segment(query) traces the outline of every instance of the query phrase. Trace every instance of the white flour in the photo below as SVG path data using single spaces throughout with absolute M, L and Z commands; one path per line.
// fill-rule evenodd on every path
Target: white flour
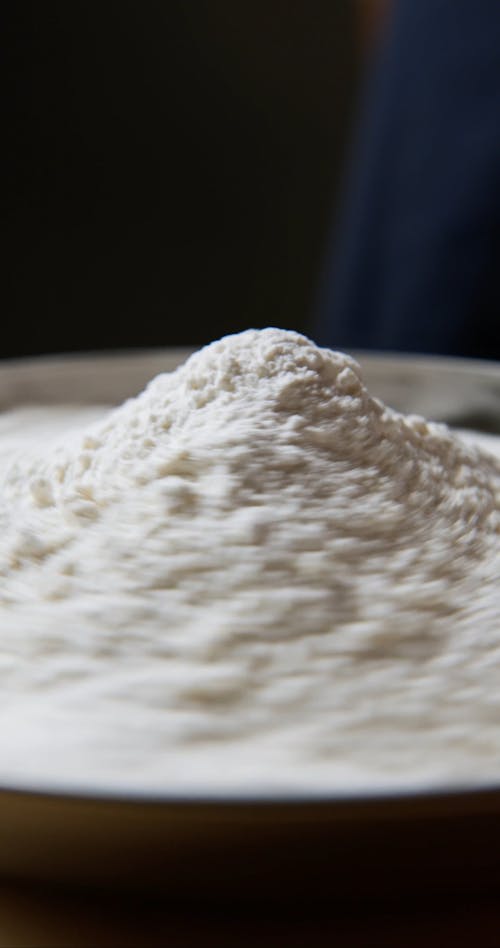
M 75 409 L 72 435 L 64 410 L 13 411 L 0 418 L 0 782 L 14 778 L 162 789 L 338 789 L 487 780 L 500 775 L 500 461 L 451 435 L 446 428 L 392 412 L 365 391 L 357 364 L 346 356 L 320 349 L 298 334 L 271 329 L 228 337 L 202 350 L 172 375 L 157 376 L 140 396 L 91 424 L 89 409 Z

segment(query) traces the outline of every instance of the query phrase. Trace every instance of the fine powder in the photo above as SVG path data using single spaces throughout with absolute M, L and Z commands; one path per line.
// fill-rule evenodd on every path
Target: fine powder
M 74 410 L 74 432 L 61 436 L 61 409 L 39 409 L 38 436 L 27 443 L 15 435 L 23 411 L 4 414 L 0 431 L 0 778 L 173 791 L 287 790 L 336 791 L 481 782 L 500 777 L 500 460 L 437 425 L 393 412 L 367 393 L 358 364 L 347 356 L 319 348 L 300 334 L 270 329 L 226 337 L 195 354 L 174 373 L 157 376 L 138 397 L 90 422 L 88 409 Z

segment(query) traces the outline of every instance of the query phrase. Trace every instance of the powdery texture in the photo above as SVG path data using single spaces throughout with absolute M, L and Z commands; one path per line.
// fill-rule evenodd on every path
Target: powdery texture
M 445 427 L 395 413 L 369 395 L 354 360 L 318 347 L 297 333 L 268 329 L 227 337 L 203 349 L 173 374 L 157 376 L 141 395 L 60 443 L 4 455 L 0 480 L 0 775 L 160 788 L 358 788 L 490 779 L 500 774 L 499 460 L 454 437 Z

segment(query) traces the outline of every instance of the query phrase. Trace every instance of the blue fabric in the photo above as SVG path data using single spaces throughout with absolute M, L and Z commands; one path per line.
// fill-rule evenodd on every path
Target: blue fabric
M 328 253 L 319 299 L 315 336 L 320 343 L 339 348 L 356 347 L 461 354 L 500 359 L 500 0 L 395 0 L 392 23 L 367 82 L 367 93 L 340 225 Z

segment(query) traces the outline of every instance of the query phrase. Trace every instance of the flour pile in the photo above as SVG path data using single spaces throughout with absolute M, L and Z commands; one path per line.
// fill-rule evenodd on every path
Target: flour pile
M 0 775 L 110 783 L 161 788 L 366 788 L 453 780 L 467 782 L 500 775 L 500 461 L 451 435 L 445 427 L 395 413 L 370 396 L 362 381 L 359 366 L 347 356 L 321 349 L 299 334 L 270 329 L 226 337 L 200 351 L 175 373 L 154 378 L 143 393 L 89 426 L 63 441 L 0 453 Z

